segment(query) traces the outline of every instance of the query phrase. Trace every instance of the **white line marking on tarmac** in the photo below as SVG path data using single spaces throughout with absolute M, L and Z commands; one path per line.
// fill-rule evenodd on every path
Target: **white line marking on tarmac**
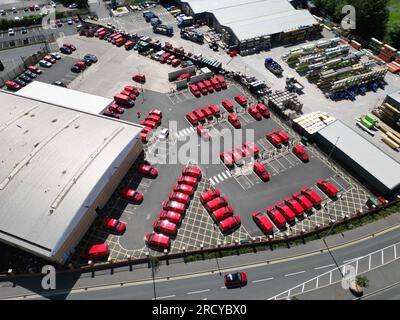
M 296 272 L 294 273 L 286 274 L 285 277 L 291 276 L 304 273 L 307 271 L 304 270 L 302 271 Z
M 272 276 L 271 278 L 261 279 L 252 281 L 252 283 L 265 282 L 263 281 L 273 280 L 274 279 Z
M 186 293 L 189 295 L 193 294 L 197 294 L 206 292 L 210 291 L 210 289 L 207 289 L 203 290 L 190 292 Z
M 164 299 L 176 297 L 176 295 L 168 295 L 170 296 L 157 297 L 156 299 Z M 154 299 L 156 298 L 152 298 L 152 300 L 156 300 Z
M 213 177 L 216 182 L 217 183 L 221 182 L 219 181 L 217 176 L 215 176 Z
M 328 265 L 317 267 L 315 267 L 314 270 L 318 270 L 329 267 L 334 266 L 334 264 L 330 264 Z

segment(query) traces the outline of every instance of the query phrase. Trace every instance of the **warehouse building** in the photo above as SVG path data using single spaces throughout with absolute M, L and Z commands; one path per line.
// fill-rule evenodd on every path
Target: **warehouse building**
M 323 150 L 355 176 L 359 180 L 364 183 L 374 192 L 378 195 L 386 197 L 390 197 L 399 194 L 400 190 L 400 164 L 360 135 L 337 119 L 336 121 L 319 130 L 315 137 L 315 141 Z
M 102 97 L 54 85 L 38 81 L 33 81 L 16 92 L 16 95 L 63 107 L 89 113 L 100 114 L 108 108 L 113 103 L 112 99 Z
M 63 264 L 67 261 L 86 232 L 96 218 L 96 208 L 104 206 L 129 169 L 141 153 L 143 148 L 140 138 L 142 126 L 102 116 L 45 103 L 0 90 L 1 112 L 0 126 L 0 241 L 19 248 L 51 261 Z
M 237 48 L 242 55 L 249 54 L 259 50 L 270 49 L 271 42 L 286 43 L 290 43 L 302 41 L 309 37 L 320 33 L 322 29 L 317 20 L 312 16 L 308 10 L 296 10 L 287 0 L 221 0 L 217 1 L 205 0 L 185 0 L 181 1 L 183 12 L 198 19 L 206 20 L 209 26 L 214 28 L 223 35 L 224 41 L 232 48 Z

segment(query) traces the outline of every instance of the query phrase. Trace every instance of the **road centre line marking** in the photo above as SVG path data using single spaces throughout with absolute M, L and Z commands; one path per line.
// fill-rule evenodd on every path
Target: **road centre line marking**
M 158 297 L 155 299 L 156 298 L 152 298 L 152 300 L 161 299 L 165 299 L 169 298 L 176 297 L 176 295 L 170 295 L 168 296 Z
M 190 292 L 186 293 L 189 295 L 193 294 L 197 294 L 206 292 L 210 291 L 210 289 L 207 289 L 203 290 Z
M 302 271 L 296 272 L 294 273 L 286 274 L 285 277 L 296 275 L 301 274 L 307 272 L 304 270 Z
M 275 277 L 270 277 L 270 278 L 256 280 L 252 281 L 252 283 L 265 282 L 263 281 L 273 280 L 274 278 Z
M 329 267 L 334 266 L 334 264 L 330 264 L 328 265 L 317 267 L 315 267 L 314 270 L 318 270 Z

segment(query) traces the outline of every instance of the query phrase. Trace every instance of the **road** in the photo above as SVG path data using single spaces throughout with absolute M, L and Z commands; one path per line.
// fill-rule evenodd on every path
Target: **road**
M 299 258 L 286 258 L 279 261 L 267 263 L 261 263 L 239 268 L 248 274 L 248 285 L 240 289 L 228 290 L 223 287 L 223 280 L 217 271 L 186 275 L 167 279 L 163 277 L 156 280 L 156 294 L 159 299 L 227 299 L 232 300 L 255 299 L 266 299 L 329 270 L 336 268 L 332 258 L 327 252 L 303 256 Z M 70 300 L 81 299 L 154 299 L 153 285 L 151 280 L 133 282 L 134 273 L 123 271 L 119 276 L 119 280 L 124 273 L 126 280 L 104 286 L 105 275 L 99 275 L 86 281 L 92 282 L 87 291 L 76 287 L 71 290 L 64 291 L 60 288 L 65 285 L 63 277 L 57 280 L 57 286 L 61 289 L 44 298 L 55 299 L 66 299 Z M 397 228 L 370 239 L 332 250 L 336 262 L 340 265 L 348 261 L 375 251 L 392 244 L 400 241 L 400 235 Z M 251 254 L 236 259 L 251 261 Z M 44 299 L 42 295 L 33 295 L 27 298 L 36 299 Z M 236 270 L 228 267 L 222 270 L 223 274 Z M 157 275 L 161 274 L 169 266 L 161 266 Z M 215 264 L 215 260 L 211 260 L 210 264 Z M 98 287 L 94 288 L 95 281 Z M 12 289 L 6 291 L 11 293 Z M 119 283 L 124 283 L 123 287 Z

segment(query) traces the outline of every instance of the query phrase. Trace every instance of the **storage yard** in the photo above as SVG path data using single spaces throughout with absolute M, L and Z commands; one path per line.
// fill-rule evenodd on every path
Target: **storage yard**
M 237 1 L 210 2 L 209 15 L 196 9 L 200 1 L 190 0 L 182 10 L 195 18 L 173 17 L 171 13 L 158 5 L 151 14 L 134 11 L 117 19 L 126 30 L 118 30 L 103 21 L 84 20 L 77 34 L 58 40 L 59 47 L 74 44 L 75 50 L 60 55 L 74 59 L 71 71 L 77 73 L 65 89 L 40 80 L 60 75 L 48 66 L 34 82 L 5 95 L 30 102 L 31 106 L 46 104 L 56 119 L 58 110 L 103 123 L 73 138 L 74 145 L 64 150 L 72 150 L 95 139 L 107 140 L 120 130 L 131 133 L 126 146 L 112 147 L 113 156 L 103 163 L 104 169 L 96 181 L 112 176 L 110 184 L 102 184 L 95 190 L 104 194 L 88 205 L 87 218 L 66 250 L 55 257 L 40 253 L 44 258 L 62 263 L 91 264 L 99 258 L 115 261 L 166 255 L 254 242 L 279 241 L 302 236 L 369 211 L 368 200 L 376 195 L 375 207 L 397 198 L 400 184 L 398 155 L 399 96 L 391 90 L 400 84 L 397 75 L 390 73 L 385 65 L 399 58 L 386 46 L 383 52 L 372 53 L 324 31 L 320 39 L 315 39 L 314 18 L 310 13 L 297 10 L 285 1 L 251 1 L 243 19 L 236 21 L 234 13 L 243 9 Z M 79 151 L 82 160 L 68 181 L 80 184 L 80 173 L 89 168 L 88 162 L 102 160 Z M 276 16 L 287 21 L 269 25 L 262 34 L 258 34 L 257 26 Z M 219 40 L 230 44 L 226 48 L 209 40 L 223 29 L 231 30 Z M 275 4 L 276 10 L 257 18 L 249 13 Z M 81 52 L 89 53 L 97 59 L 82 66 Z M 214 28 L 185 26 L 204 20 Z M 86 250 L 100 244 L 101 258 Z M 385 145 L 370 134 L 380 131 Z M 294 40 L 307 41 L 304 45 L 293 47 Z M 271 50 L 260 54 L 250 54 L 264 49 Z M 99 142 L 89 144 L 93 148 L 99 147 Z M 278 45 L 287 42 L 292 45 L 286 47 Z M 127 155 L 123 160 L 117 152 Z M 111 126 L 120 127 L 113 133 Z M 61 126 L 61 132 L 70 128 Z M 260 214 L 266 224 L 259 221 Z

